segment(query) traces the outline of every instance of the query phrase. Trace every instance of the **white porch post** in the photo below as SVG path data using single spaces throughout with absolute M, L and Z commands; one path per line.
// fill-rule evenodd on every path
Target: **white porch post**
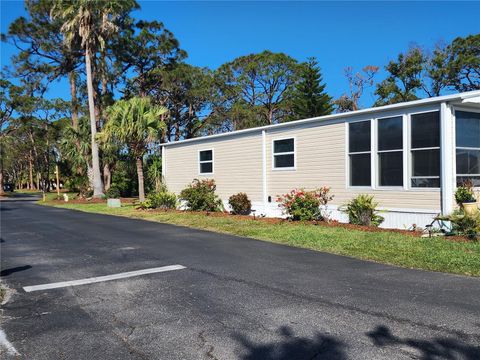
M 454 125 L 452 111 L 450 107 L 444 102 L 442 101 L 440 111 L 441 135 L 440 141 L 441 163 L 441 175 L 440 179 L 441 185 L 441 210 L 444 215 L 451 213 L 453 210 L 453 201 L 455 185 L 455 180 L 454 157 L 455 153 L 454 136 Z
M 161 152 L 162 170 L 162 181 L 165 181 L 166 173 L 166 151 L 165 146 L 162 146 L 161 148 Z
M 268 198 L 267 191 L 267 168 L 266 170 L 267 165 L 266 156 L 266 131 L 262 129 L 262 194 L 264 210 L 265 215 L 267 215 Z

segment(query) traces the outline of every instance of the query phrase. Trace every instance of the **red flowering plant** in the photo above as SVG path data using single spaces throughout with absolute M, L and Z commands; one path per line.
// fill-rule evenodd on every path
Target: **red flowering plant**
M 286 194 L 279 196 L 277 199 L 282 210 L 289 218 L 295 221 L 329 220 L 328 203 L 333 199 L 333 195 L 330 194 L 330 188 L 326 186 L 309 191 L 302 189 L 295 189 Z

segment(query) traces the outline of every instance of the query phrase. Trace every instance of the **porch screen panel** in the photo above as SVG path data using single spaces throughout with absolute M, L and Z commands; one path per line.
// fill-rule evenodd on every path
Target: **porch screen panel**
M 455 111 L 456 133 L 456 163 L 457 185 L 460 185 L 467 181 L 472 181 L 473 185 L 480 188 L 480 113 L 463 111 Z
M 423 187 L 436 188 L 440 187 L 440 120 L 439 111 L 431 112 L 411 115 L 411 187 Z
M 403 186 L 403 120 L 401 116 L 389 118 L 379 119 L 377 128 L 378 136 L 378 180 L 380 186 Z

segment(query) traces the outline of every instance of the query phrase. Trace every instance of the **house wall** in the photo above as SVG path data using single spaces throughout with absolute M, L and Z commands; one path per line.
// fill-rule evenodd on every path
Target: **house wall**
M 247 192 L 258 215 L 263 213 L 269 216 L 282 216 L 281 211 L 275 201 L 277 196 L 299 187 L 310 189 L 322 186 L 329 186 L 334 197 L 329 209 L 332 217 L 341 221 L 347 221 L 346 216 L 337 208 L 357 195 L 363 193 L 374 195 L 381 209 L 387 211 L 382 214 L 386 219 L 383 227 L 408 228 L 415 224 L 422 227 L 431 222 L 435 215 L 441 212 L 441 189 L 427 189 L 409 188 L 408 136 L 404 143 L 405 154 L 404 171 L 406 171 L 403 188 L 377 188 L 373 187 L 353 188 L 348 186 L 347 127 L 348 122 L 373 119 L 371 114 L 366 114 L 338 119 L 300 124 L 277 128 L 269 128 L 265 132 L 266 193 L 263 197 L 263 179 L 262 130 L 247 133 L 169 145 L 165 149 L 166 182 L 169 189 L 177 194 L 195 178 L 214 178 L 217 185 L 217 192 L 228 208 L 228 196 L 240 192 Z M 272 141 L 276 139 L 294 137 L 296 145 L 296 170 L 272 170 Z M 198 166 L 198 151 L 214 149 L 214 174 L 206 176 L 199 175 Z M 440 110 L 440 105 L 425 106 L 377 113 L 375 118 L 403 115 L 407 125 L 409 113 Z M 267 197 L 271 197 L 272 202 L 266 202 Z M 406 127 L 404 135 L 409 131 Z
M 217 186 L 217 193 L 222 199 L 227 200 L 233 194 L 240 192 L 247 193 L 252 202 L 262 202 L 262 146 L 261 131 L 257 133 L 251 133 L 243 135 L 207 140 L 201 140 L 197 142 L 173 145 L 165 148 L 166 168 L 165 180 L 169 190 L 178 193 L 196 178 L 200 179 L 211 178 L 215 179 Z M 213 175 L 200 175 L 198 164 L 198 151 L 213 149 L 214 171 Z

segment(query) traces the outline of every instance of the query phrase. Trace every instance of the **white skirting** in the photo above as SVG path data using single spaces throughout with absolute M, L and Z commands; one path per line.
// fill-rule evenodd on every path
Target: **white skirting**
M 410 229 L 415 225 L 422 228 L 431 223 L 435 217 L 440 213 L 440 210 L 399 209 L 395 208 L 384 209 L 380 208 L 380 215 L 384 217 L 385 221 L 381 224 L 381 228 Z M 268 203 L 265 209 L 263 202 L 252 202 L 252 209 L 256 210 L 255 213 L 258 216 L 264 215 L 268 217 L 285 217 L 277 203 Z M 329 213 L 330 218 L 341 222 L 348 223 L 348 216 L 338 209 L 337 205 L 329 205 L 326 211 Z M 223 202 L 226 210 L 230 210 L 228 203 L 225 199 Z

